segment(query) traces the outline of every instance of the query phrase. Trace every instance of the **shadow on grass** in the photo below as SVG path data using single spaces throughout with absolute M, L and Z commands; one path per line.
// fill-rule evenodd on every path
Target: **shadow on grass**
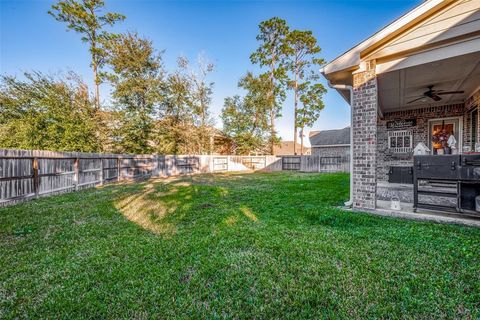
M 193 226 L 206 226 L 201 231 L 206 232 L 215 228 L 238 226 L 247 223 L 261 223 L 288 224 L 293 227 L 297 224 L 319 225 L 346 230 L 359 227 L 379 225 L 374 220 L 356 217 L 333 208 L 338 201 L 343 202 L 343 194 L 347 194 L 348 182 L 344 175 L 335 174 L 305 175 L 296 173 L 288 174 L 267 173 L 263 174 L 248 174 L 243 173 L 206 174 L 156 179 L 152 179 L 135 186 L 126 186 L 127 191 L 116 194 L 115 199 L 111 202 L 115 209 L 131 222 L 148 231 L 168 237 L 175 235 L 182 228 L 190 228 L 192 232 L 198 232 Z

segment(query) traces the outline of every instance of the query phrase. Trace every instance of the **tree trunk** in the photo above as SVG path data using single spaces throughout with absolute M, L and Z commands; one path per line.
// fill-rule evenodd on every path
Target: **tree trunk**
M 275 105 L 275 85 L 274 81 L 275 63 L 275 59 L 272 59 L 271 68 L 271 75 L 270 73 L 271 81 L 271 95 L 270 104 L 271 102 L 270 109 L 270 124 L 271 128 L 270 145 L 270 151 L 271 155 L 274 155 L 275 137 L 275 109 L 274 111 Z
M 100 99 L 99 87 L 99 83 L 97 65 L 94 61 L 92 64 L 94 78 L 95 92 L 95 106 L 97 111 L 101 110 L 100 109 L 100 103 L 99 99 Z
M 295 69 L 294 98 L 294 155 L 297 155 L 297 149 L 296 151 L 297 143 L 297 130 L 298 132 L 297 123 L 297 118 L 298 98 L 298 77 L 297 60 L 295 63 Z
M 298 132 L 297 123 L 297 87 L 296 89 L 295 87 L 294 96 L 294 101 L 295 99 L 294 106 L 294 155 L 297 155 L 297 149 L 296 151 L 297 143 L 297 130 Z M 296 83 L 295 86 L 296 87 Z
M 300 136 L 301 140 L 301 155 L 303 155 L 304 141 L 304 128 L 303 126 L 300 130 L 301 138 Z
M 206 140 L 207 138 L 205 123 L 206 124 L 205 118 L 206 120 L 205 108 L 205 104 L 202 97 L 201 106 L 201 116 L 200 135 L 199 139 L 200 144 L 199 148 L 200 154 L 204 154 L 205 150 L 204 146 L 206 146 L 207 142 Z
M 274 155 L 275 139 L 275 134 L 274 121 L 275 115 L 273 109 L 271 112 L 271 128 L 270 147 L 270 151 L 271 155 Z

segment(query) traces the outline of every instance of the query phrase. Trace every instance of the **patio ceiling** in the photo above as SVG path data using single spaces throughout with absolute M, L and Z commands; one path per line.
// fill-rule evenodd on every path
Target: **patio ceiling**
M 379 106 L 382 113 L 408 109 L 415 109 L 421 107 L 460 103 L 464 102 L 480 85 L 480 51 L 458 56 L 383 73 L 378 75 Z M 417 98 L 421 97 L 431 84 L 434 90 L 454 91 L 459 90 L 466 91 L 462 94 L 448 95 L 443 95 L 441 100 L 436 102 L 427 97 L 410 104 L 408 102 Z

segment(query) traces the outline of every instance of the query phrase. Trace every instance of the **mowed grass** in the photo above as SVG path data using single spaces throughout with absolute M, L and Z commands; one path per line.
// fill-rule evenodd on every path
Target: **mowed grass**
M 255 173 L 251 174 L 203 175 L 165 180 L 152 180 L 139 183 L 113 185 L 38 200 L 0 210 L 0 318 L 136 318 L 179 318 L 254 318 L 258 319 L 287 318 L 291 319 L 322 318 L 354 319 L 365 318 L 463 318 L 478 319 L 480 312 L 480 230 L 466 227 L 400 220 L 343 211 L 335 207 L 348 198 L 348 176 L 343 174 Z

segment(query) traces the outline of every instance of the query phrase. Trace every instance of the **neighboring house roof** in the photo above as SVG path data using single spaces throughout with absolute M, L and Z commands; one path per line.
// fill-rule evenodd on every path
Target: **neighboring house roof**
M 281 141 L 280 144 L 274 147 L 274 155 L 293 155 L 294 153 L 294 142 L 292 141 Z M 296 148 L 297 154 L 300 154 L 301 148 L 301 144 L 297 143 Z M 310 148 L 304 146 L 303 150 L 303 154 L 306 154 L 310 152 Z
M 342 129 L 330 130 L 318 131 L 311 133 L 309 138 L 312 148 L 316 147 L 337 146 L 344 146 L 350 144 L 350 126 Z

